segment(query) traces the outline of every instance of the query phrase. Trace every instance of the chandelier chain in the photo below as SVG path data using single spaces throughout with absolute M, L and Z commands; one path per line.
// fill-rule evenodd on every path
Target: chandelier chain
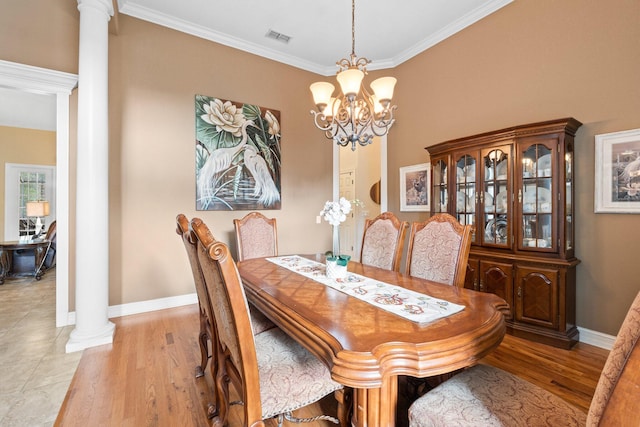
M 352 56 L 355 56 L 355 0 L 352 0 L 352 52 Z

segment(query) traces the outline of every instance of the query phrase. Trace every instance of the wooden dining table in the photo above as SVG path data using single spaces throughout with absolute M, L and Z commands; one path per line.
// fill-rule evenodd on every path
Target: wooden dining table
M 498 346 L 505 335 L 504 315 L 508 312 L 507 303 L 497 295 L 469 290 L 412 277 L 350 261 L 348 271 L 425 294 L 429 296 L 465 306 L 463 311 L 422 325 L 387 311 L 276 264 L 265 258 L 257 258 L 239 262 L 238 267 L 248 300 L 282 329 L 329 366 L 333 379 L 353 389 L 353 405 L 352 426 L 395 426 L 398 397 L 398 376 L 428 377 L 448 373 L 474 364 Z M 304 256 L 323 263 L 324 256 Z

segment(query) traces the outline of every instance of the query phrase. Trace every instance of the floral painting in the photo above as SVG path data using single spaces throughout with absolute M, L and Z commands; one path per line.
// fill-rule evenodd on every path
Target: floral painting
M 280 111 L 201 95 L 195 95 L 196 131 L 196 210 L 240 210 L 281 209 L 281 182 Z

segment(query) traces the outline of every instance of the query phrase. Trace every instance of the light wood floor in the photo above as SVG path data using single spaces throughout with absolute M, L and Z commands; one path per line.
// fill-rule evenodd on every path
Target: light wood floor
M 117 327 L 113 344 L 85 350 L 55 424 L 59 426 L 208 426 L 205 407 L 210 401 L 210 378 L 194 379 L 194 368 L 199 362 L 199 349 L 197 344 L 198 324 L 198 310 L 196 305 L 113 319 Z M 506 335 L 500 347 L 482 362 L 503 368 L 534 383 L 587 410 L 608 351 L 580 343 L 569 352 Z M 333 398 L 328 398 L 296 415 L 305 416 L 335 409 Z M 231 426 L 242 426 L 241 407 L 232 408 Z M 327 422 L 304 424 L 311 427 L 334 425 Z M 276 426 L 270 421 L 267 426 Z

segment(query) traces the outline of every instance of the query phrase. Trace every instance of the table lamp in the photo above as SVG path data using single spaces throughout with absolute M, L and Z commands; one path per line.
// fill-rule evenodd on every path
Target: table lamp
M 45 201 L 34 201 L 26 203 L 26 217 L 36 217 L 35 232 L 33 237 L 38 238 L 42 230 L 43 225 L 41 221 L 41 217 L 49 215 L 50 211 L 49 202 Z

